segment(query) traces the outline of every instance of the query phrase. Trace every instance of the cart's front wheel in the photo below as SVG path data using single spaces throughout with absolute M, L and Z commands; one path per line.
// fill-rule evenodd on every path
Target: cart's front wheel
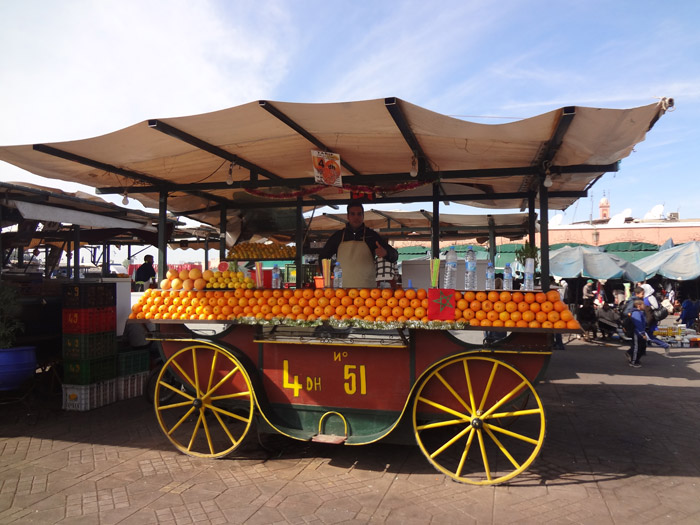
M 239 361 L 231 354 L 219 348 L 203 344 L 197 344 L 182 349 L 168 359 L 160 371 L 154 394 L 154 402 L 157 419 L 167 438 L 183 453 L 199 457 L 223 457 L 239 447 L 251 427 L 254 406 L 252 385 L 249 376 Z
M 461 356 L 444 361 L 427 375 L 417 391 L 413 403 L 413 427 L 419 447 L 433 466 L 446 475 L 460 482 L 478 485 L 487 485 L 503 483 L 526 470 L 540 451 L 545 435 L 545 416 L 541 401 L 530 381 L 511 365 L 490 357 L 472 356 Z

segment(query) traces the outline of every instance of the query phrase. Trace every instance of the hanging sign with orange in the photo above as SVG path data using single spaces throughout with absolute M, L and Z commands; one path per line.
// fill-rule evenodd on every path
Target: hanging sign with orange
M 315 182 L 331 186 L 342 187 L 341 166 L 340 155 L 335 153 L 318 151 L 313 150 L 311 151 Z

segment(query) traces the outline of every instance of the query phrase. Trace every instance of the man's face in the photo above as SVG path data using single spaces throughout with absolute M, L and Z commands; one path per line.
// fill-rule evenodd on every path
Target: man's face
M 347 210 L 347 219 L 350 225 L 353 229 L 357 229 L 363 224 L 364 214 L 363 209 L 359 207 L 352 207 Z

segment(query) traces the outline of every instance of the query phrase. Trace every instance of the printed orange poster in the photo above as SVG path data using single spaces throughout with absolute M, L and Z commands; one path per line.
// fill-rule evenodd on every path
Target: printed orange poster
M 340 155 L 335 153 L 326 152 L 311 150 L 315 181 L 318 183 L 331 186 L 342 187 L 341 166 Z

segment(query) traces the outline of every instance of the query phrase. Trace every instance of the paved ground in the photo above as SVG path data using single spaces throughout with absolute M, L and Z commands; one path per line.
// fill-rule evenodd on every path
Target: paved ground
M 0 406 L 0 523 L 140 524 L 241 523 L 593 523 L 700 523 L 700 349 L 676 349 L 668 359 L 657 349 L 651 349 L 640 369 L 629 368 L 622 348 L 574 342 L 555 354 L 546 380 L 537 387 L 547 408 L 548 432 L 541 455 L 530 469 L 509 484 L 496 487 L 477 487 L 455 483 L 432 469 L 416 447 L 381 444 L 359 447 L 343 447 L 293 442 L 277 438 L 267 441 L 268 451 L 253 445 L 235 457 L 219 460 L 196 459 L 178 453 L 163 439 L 149 405 L 139 397 L 85 413 L 60 411 L 47 402 L 35 407 L 30 417 L 20 406 Z

